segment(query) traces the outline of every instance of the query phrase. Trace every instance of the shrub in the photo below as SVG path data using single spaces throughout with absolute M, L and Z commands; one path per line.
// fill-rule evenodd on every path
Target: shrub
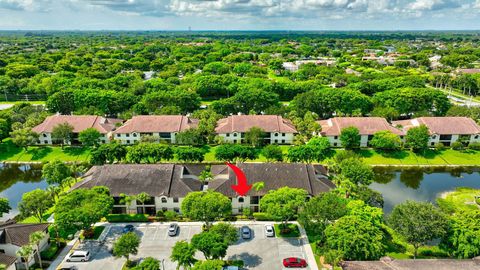
M 55 242 L 52 242 L 48 248 L 40 252 L 40 255 L 43 260 L 47 260 L 49 261 L 54 259 L 59 249 Z
M 440 143 L 436 143 L 435 146 L 434 146 L 437 151 L 440 151 L 445 150 L 445 145 L 443 143 L 439 142 Z
M 480 142 L 473 142 L 469 144 L 468 147 L 469 149 L 474 150 L 480 150 Z
M 177 219 L 178 215 L 179 214 L 174 211 L 169 210 L 164 213 L 165 219 L 168 221 L 172 221 Z
M 106 220 L 109 222 L 148 222 L 148 215 L 144 214 L 108 214 L 110 215 L 106 216 Z
M 464 145 L 460 142 L 456 141 L 457 142 L 453 142 L 451 146 L 452 149 L 457 150 L 462 150 L 464 149 Z

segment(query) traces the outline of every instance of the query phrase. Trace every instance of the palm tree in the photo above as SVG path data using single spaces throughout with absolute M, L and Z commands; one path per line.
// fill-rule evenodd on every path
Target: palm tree
M 29 270 L 29 264 L 30 258 L 34 251 L 32 246 L 30 245 L 27 245 L 23 246 L 16 252 L 17 256 L 21 257 L 23 259 L 25 266 L 26 270 Z
M 147 193 L 145 192 L 143 192 L 141 193 L 136 196 L 136 200 L 142 204 L 142 205 L 143 210 L 142 213 L 145 214 L 145 202 L 149 200 L 150 200 L 151 196 Z
M 40 267 L 41 268 L 43 268 L 42 262 L 40 254 L 40 242 L 46 237 L 46 233 L 42 231 L 37 231 L 30 234 L 29 238 L 30 244 L 34 245 L 36 248 L 35 252 L 36 252 L 39 261 Z

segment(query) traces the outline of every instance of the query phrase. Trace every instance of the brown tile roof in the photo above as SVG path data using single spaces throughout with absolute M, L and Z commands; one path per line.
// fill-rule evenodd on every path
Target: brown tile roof
M 3 253 L 0 253 L 0 264 L 2 264 L 6 266 L 8 270 L 8 267 L 16 262 L 17 258 L 12 256 L 9 256 Z
M 458 69 L 457 72 L 463 74 L 475 74 L 480 73 L 480 69 Z
M 478 259 L 463 260 L 449 259 L 436 259 L 396 260 L 391 259 L 389 260 L 385 260 L 381 259 L 380 261 L 352 261 L 342 262 L 341 265 L 343 270 L 458 270 L 476 270 L 480 269 L 480 260 Z
M 386 119 L 379 117 L 336 117 L 325 120 L 318 121 L 322 128 L 321 134 L 325 136 L 339 136 L 342 129 L 352 126 L 358 128 L 361 135 L 372 135 L 379 131 L 389 130 L 395 134 L 400 135 L 405 135 L 402 131 L 394 127 L 387 122 Z
M 217 122 L 216 133 L 246 132 L 253 127 L 260 127 L 266 132 L 298 133 L 294 126 L 289 120 L 285 119 L 281 116 L 273 115 L 233 115 L 226 118 L 221 119 Z
M 248 193 L 249 196 L 263 196 L 270 190 L 274 190 L 286 186 L 294 188 L 300 188 L 305 190 L 311 195 L 316 195 L 320 193 L 329 191 L 330 189 L 334 188 L 334 184 L 323 175 L 318 175 L 325 171 L 310 164 L 290 163 L 238 163 L 237 165 L 246 175 L 248 183 L 264 182 L 265 187 L 258 191 L 251 189 Z M 212 165 L 212 172 L 216 172 L 219 174 L 214 175 L 214 179 L 209 184 L 208 188 L 230 197 L 235 197 L 236 193 L 230 187 L 237 183 L 235 175 L 232 170 L 225 165 Z
M 17 246 L 21 246 L 29 244 L 29 237 L 31 233 L 38 231 L 46 231 L 50 224 L 45 223 L 31 224 L 19 224 L 5 223 L 0 225 L 0 243 L 5 244 L 12 244 Z
M 135 116 L 131 119 L 125 122 L 125 124 L 117 129 L 114 133 L 120 133 L 120 134 L 136 132 L 143 133 L 155 133 L 160 132 L 171 133 L 183 131 L 188 129 L 198 127 L 198 120 L 190 118 L 186 116 L 178 115 L 142 115 L 140 116 Z
M 86 115 L 53 115 L 46 118 L 44 122 L 37 126 L 32 129 L 35 133 L 51 133 L 54 127 L 60 124 L 67 123 L 74 127 L 73 133 L 78 133 L 88 128 L 94 128 L 104 135 L 115 129 L 115 124 L 123 121 L 120 119 L 105 118 L 100 116 Z
M 73 190 L 80 188 L 90 188 L 96 186 L 105 186 L 109 188 L 112 196 L 118 196 L 123 193 L 129 195 L 136 195 L 140 193 L 145 192 L 152 196 L 183 197 L 189 192 L 202 190 L 202 183 L 195 177 L 184 177 L 188 171 L 185 166 L 173 164 L 116 164 L 112 165 L 94 166 L 83 176 L 84 180 L 74 185 Z
M 411 119 L 407 120 L 395 121 L 394 120 L 392 124 L 396 126 L 402 126 L 405 132 L 410 128 L 419 126 L 423 124 L 427 126 L 431 134 L 451 135 L 456 134 L 462 135 L 476 134 L 480 134 L 480 127 L 473 119 L 465 117 L 421 117 L 419 118 Z

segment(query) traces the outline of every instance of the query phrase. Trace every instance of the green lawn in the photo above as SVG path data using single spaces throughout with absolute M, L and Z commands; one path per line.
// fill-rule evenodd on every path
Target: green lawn
M 480 189 L 476 189 L 465 187 L 459 187 L 454 191 L 444 194 L 436 200 L 443 210 L 444 208 L 448 213 L 448 211 L 457 212 L 461 210 L 469 211 L 470 210 L 479 210 L 480 206 L 475 202 L 475 198 L 480 195 Z
M 25 103 L 29 103 L 35 105 L 41 105 L 45 104 L 45 101 L 0 101 L 0 104 L 14 104 Z
M 364 158 L 365 162 L 372 165 L 480 165 L 480 151 L 466 150 L 460 151 L 449 149 L 441 151 L 431 150 L 426 151 L 425 154 L 417 154 L 406 150 L 389 153 L 384 153 L 369 149 L 359 150 L 360 155 Z M 339 152 L 343 150 L 335 150 Z
M 89 150 L 79 147 L 64 147 L 64 150 L 60 147 L 42 146 L 34 146 L 28 147 L 28 150 L 23 149 L 18 147 L 12 143 L 8 138 L 2 143 L 0 145 L 0 161 L 34 162 L 46 162 L 58 159 L 59 160 L 71 162 L 83 162 L 88 161 L 89 155 Z
M 276 235 L 278 237 L 298 237 L 300 236 L 300 232 L 298 227 L 296 224 L 290 223 L 287 226 L 289 230 L 289 233 L 282 233 L 282 229 L 284 226 L 284 224 L 274 224 Z

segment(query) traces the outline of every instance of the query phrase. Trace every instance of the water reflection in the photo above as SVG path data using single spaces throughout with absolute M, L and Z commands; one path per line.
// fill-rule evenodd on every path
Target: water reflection
M 445 192 L 451 191 L 458 187 L 465 187 L 480 188 L 480 173 L 476 170 L 469 168 L 452 169 L 448 168 L 432 168 L 410 168 L 399 171 L 390 169 L 381 168 L 375 168 L 375 183 L 371 184 L 371 188 L 382 193 L 384 198 L 384 209 L 385 213 L 389 213 L 395 205 L 403 202 L 407 200 L 428 201 L 435 202 L 436 198 Z
M 41 165 L 17 164 L 0 164 L 0 196 L 8 199 L 12 208 L 9 214 L 3 216 L 2 220 L 15 216 L 18 212 L 17 208 L 23 194 L 24 193 L 39 188 L 43 189 L 47 187 L 46 182 L 41 179 Z

